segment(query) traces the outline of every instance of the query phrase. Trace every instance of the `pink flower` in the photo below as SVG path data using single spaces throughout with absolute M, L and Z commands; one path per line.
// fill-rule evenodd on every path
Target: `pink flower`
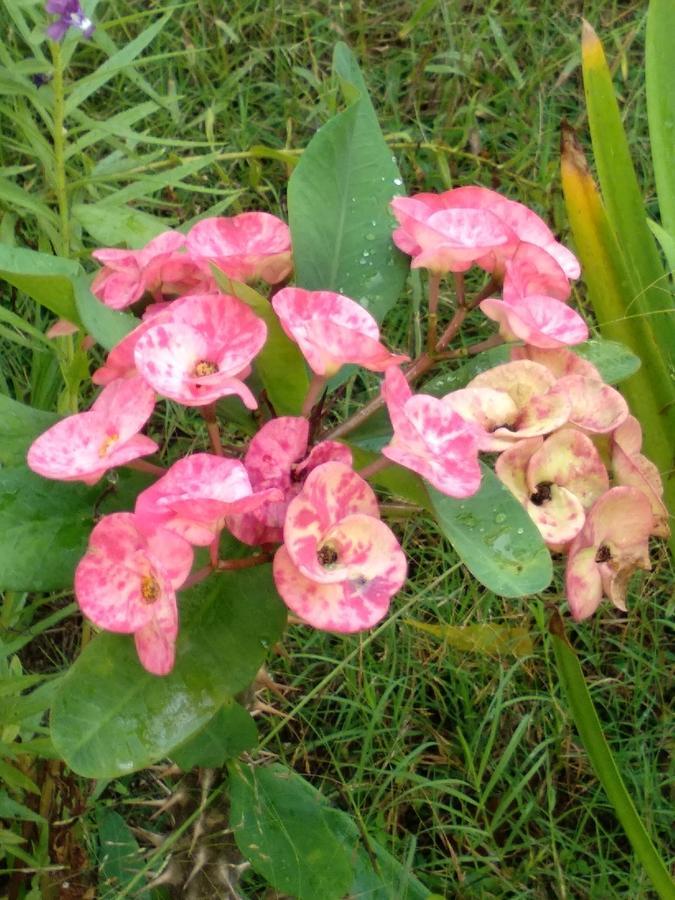
M 481 474 L 478 458 L 478 442 L 475 428 L 441 400 L 427 395 L 413 395 L 404 376 L 398 368 L 389 368 L 385 373 L 382 394 L 386 402 L 394 431 L 392 441 L 381 450 L 384 456 L 420 474 L 442 493 L 459 498 L 472 496 L 480 486 Z
M 213 263 L 229 277 L 238 281 L 249 281 L 259 278 L 270 284 L 276 284 L 284 280 L 292 270 L 290 230 L 284 222 L 272 215 L 261 212 L 248 212 L 230 218 L 218 217 L 204 219 L 193 226 L 186 238 L 188 251 L 195 259 Z
M 107 470 L 156 451 L 159 447 L 153 440 L 138 433 L 152 413 L 155 403 L 155 392 L 139 378 L 113 381 L 103 390 L 89 411 L 70 416 L 58 422 L 36 439 L 28 450 L 27 461 L 30 468 L 44 477 L 66 481 L 81 480 L 88 484 L 95 484 Z
M 343 463 L 327 462 L 310 472 L 301 491 L 289 504 L 284 529 L 285 544 L 275 554 L 273 572 L 278 591 L 289 608 L 308 623 L 323 630 L 350 633 L 370 628 L 383 618 L 388 609 L 390 598 L 405 582 L 407 568 L 405 556 L 392 532 L 380 519 L 376 497 L 366 482 Z
M 558 379 L 570 375 L 580 375 L 602 381 L 602 377 L 599 371 L 592 363 L 565 347 L 554 349 L 543 349 L 529 345 L 513 347 L 510 355 L 512 360 L 529 360 L 544 366 Z
M 352 465 L 352 453 L 346 446 L 332 441 L 327 441 L 317 444 L 307 456 L 309 425 L 307 419 L 300 417 L 278 417 L 266 423 L 251 441 L 244 459 L 244 463 L 254 491 L 276 489 L 280 494 L 279 500 L 267 502 L 252 511 L 228 516 L 226 520 L 227 528 L 242 542 L 251 545 L 280 542 L 283 538 L 283 526 L 288 504 L 300 491 L 308 474 L 319 465 L 329 461 L 338 461 L 348 466 Z
M 501 451 L 509 448 L 515 441 L 547 434 L 567 423 L 570 411 L 570 403 L 565 393 L 554 391 L 556 379 L 546 367 L 534 362 L 523 360 L 497 366 L 479 374 L 465 388 L 446 395 L 442 400 L 445 405 L 476 426 L 479 450 Z
M 570 406 L 569 424 L 591 433 L 604 433 L 611 432 L 624 422 L 628 415 L 628 408 L 625 400 L 618 391 L 598 380 L 580 375 L 570 375 L 557 379 L 554 392 L 566 398 Z
M 140 250 L 106 248 L 93 251 L 92 256 L 105 266 L 94 278 L 91 287 L 92 293 L 105 304 L 114 309 L 122 309 L 136 302 L 147 292 L 157 296 L 161 294 L 180 294 L 198 288 L 207 289 L 206 281 L 211 282 L 188 255 L 176 252 L 185 245 L 185 236 L 175 231 L 168 231 L 159 235 Z
M 637 419 L 629 415 L 626 419 L 612 434 L 612 468 L 616 484 L 638 488 L 649 499 L 654 519 L 653 527 L 651 533 L 659 537 L 667 538 L 670 534 L 667 509 L 663 502 L 663 486 L 660 473 L 656 466 L 640 452 L 642 441 L 641 427 Z
M 416 256 L 425 251 L 418 239 L 419 223 L 431 225 L 430 218 L 440 211 L 446 210 L 463 211 L 473 215 L 480 212 L 488 213 L 500 222 L 500 232 L 494 225 L 494 234 L 506 235 L 506 239 L 495 240 L 489 245 L 485 242 L 485 254 L 476 259 L 477 264 L 501 279 L 506 261 L 512 257 L 521 241 L 540 247 L 555 260 L 568 278 L 576 279 L 580 273 L 579 263 L 571 252 L 557 241 L 542 219 L 526 206 L 506 198 L 495 192 L 479 186 L 470 186 L 451 190 L 438 195 L 427 193 L 417 194 L 410 198 L 395 198 L 392 207 L 401 227 L 394 233 L 394 240 L 399 248 L 410 255 Z
M 629 580 L 637 568 L 650 570 L 648 540 L 654 522 L 649 500 L 641 491 L 631 487 L 614 487 L 600 497 L 588 513 L 585 525 L 570 547 L 566 573 L 567 598 L 574 619 L 578 621 L 587 618 L 595 612 L 604 595 L 618 608 L 625 611 L 625 598 Z
M 134 634 L 136 647 L 142 666 L 155 675 L 167 675 L 173 667 L 178 626 L 178 617 L 175 592 L 185 581 L 192 567 L 193 553 L 189 544 L 176 534 L 163 529 L 149 530 L 131 513 L 117 513 L 102 518 L 92 531 L 87 552 L 78 565 L 75 574 L 75 595 L 84 614 L 97 626 L 113 632 Z
M 379 341 L 379 328 L 374 318 L 355 301 L 336 293 L 325 291 L 309 291 L 299 288 L 284 288 L 273 297 L 272 304 L 288 337 L 298 344 L 309 365 L 316 374 L 327 378 L 332 376 L 345 364 L 354 363 L 372 371 L 383 371 L 389 366 L 407 361 L 409 357 L 391 354 Z
M 171 306 L 167 318 L 156 324 L 157 317 L 135 342 L 134 359 L 139 373 L 163 396 L 188 406 L 205 406 L 224 396 L 236 393 L 251 410 L 258 405 L 249 388 L 238 377 L 247 367 L 265 343 L 267 332 L 265 323 L 254 315 L 244 303 L 229 295 L 189 295 Z
M 223 528 L 227 514 L 243 513 L 256 508 L 263 503 L 280 499 L 281 491 L 274 489 L 264 490 L 254 493 L 243 462 L 206 453 L 197 453 L 179 460 L 156 482 L 137 497 L 135 514 L 143 526 L 151 529 L 164 528 L 178 534 L 193 545 L 208 546 Z
M 499 333 L 505 341 L 521 340 L 526 343 L 542 349 L 552 349 L 580 343 L 587 340 L 589 334 L 587 325 L 579 314 L 564 303 L 553 298 L 539 295 L 527 295 L 514 302 L 495 298 L 489 298 L 482 301 L 480 307 L 487 317 L 499 323 Z
M 554 257 L 537 245 L 532 243 L 523 242 L 518 244 L 513 256 L 505 262 L 502 297 L 508 302 L 516 302 L 524 296 L 533 295 L 544 296 L 566 302 L 570 298 L 571 289 L 569 278 Z
M 539 529 L 546 544 L 558 550 L 574 539 L 584 525 L 586 511 L 610 487 L 607 472 L 593 443 L 586 435 L 572 428 L 563 428 L 544 440 L 540 437 L 519 441 L 500 455 L 495 466 L 495 473 L 524 506 Z
M 168 322 L 181 302 L 177 300 L 172 303 L 168 303 L 163 306 L 159 304 L 153 304 L 146 309 L 143 315 L 141 323 L 129 333 L 111 349 L 103 366 L 96 370 L 92 376 L 93 383 L 99 385 L 105 385 L 115 380 L 130 377 L 136 374 L 136 368 L 134 354 L 136 343 L 149 328 L 161 322 Z

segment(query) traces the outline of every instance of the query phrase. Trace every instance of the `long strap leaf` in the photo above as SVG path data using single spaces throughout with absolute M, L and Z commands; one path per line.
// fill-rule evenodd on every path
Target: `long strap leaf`
M 563 623 L 555 611 L 549 624 L 560 678 L 566 693 L 572 717 L 596 775 L 601 783 L 636 854 L 642 863 L 657 893 L 662 900 L 673 900 L 675 896 L 675 885 L 662 859 L 653 844 L 634 806 L 603 733 L 601 725 L 584 679 L 584 675 L 577 657 L 566 638 Z

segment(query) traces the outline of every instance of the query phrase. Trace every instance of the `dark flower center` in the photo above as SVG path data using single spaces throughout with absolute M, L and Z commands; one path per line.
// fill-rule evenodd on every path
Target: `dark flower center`
M 546 502 L 551 500 L 552 494 L 551 490 L 552 482 L 542 482 L 537 484 L 535 492 L 530 495 L 530 501 L 537 506 L 541 506 Z
M 608 562 L 611 558 L 611 552 L 608 546 L 603 543 L 598 549 L 595 558 L 595 563 L 601 563 Z
M 320 565 L 327 568 L 334 565 L 338 559 L 338 555 L 335 549 L 327 544 L 319 548 L 317 552 L 317 557 Z

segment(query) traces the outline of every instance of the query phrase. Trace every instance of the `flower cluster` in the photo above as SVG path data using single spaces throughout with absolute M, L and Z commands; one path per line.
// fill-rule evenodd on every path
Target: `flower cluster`
M 165 674 L 173 666 L 178 628 L 177 590 L 206 575 L 192 572 L 194 547 L 209 547 L 210 572 L 271 560 L 277 590 L 293 614 L 316 628 L 348 633 L 372 627 L 386 614 L 391 597 L 404 585 L 408 565 L 396 536 L 382 520 L 377 497 L 364 478 L 392 462 L 418 473 L 441 492 L 456 498 L 470 497 L 480 488 L 479 452 L 497 452 L 496 473 L 527 508 L 551 548 L 568 552 L 569 602 L 577 619 L 591 613 L 604 592 L 619 606 L 632 569 L 648 565 L 647 538 L 667 531 L 658 472 L 640 453 L 641 435 L 621 396 L 602 381 L 596 369 L 566 348 L 588 336 L 584 322 L 567 304 L 579 264 L 532 211 L 483 188 L 465 188 L 440 194 L 395 199 L 391 206 L 399 222 L 393 241 L 436 279 L 448 271 L 459 278 L 474 263 L 490 274 L 490 290 L 502 286 L 501 300 L 484 295 L 473 304 L 499 323 L 501 339 L 515 342 L 510 362 L 479 375 L 463 389 L 441 398 L 413 391 L 414 380 L 436 362 L 432 353 L 446 347 L 448 335 L 404 370 L 409 358 L 384 347 L 376 320 L 356 301 L 337 293 L 282 286 L 293 272 L 289 228 L 273 215 L 252 213 L 201 220 L 186 234 L 166 230 L 140 250 L 100 249 L 92 254 L 102 265 L 91 291 L 113 310 L 137 304 L 141 323 L 112 349 L 92 380 L 103 388 L 90 410 L 63 419 L 37 439 L 28 452 L 28 465 L 44 477 L 95 483 L 111 467 L 130 464 L 161 476 L 136 499 L 134 511 L 104 516 L 96 525 L 75 576 L 75 594 L 84 613 L 100 628 L 134 634 L 140 661 L 152 673 Z M 314 376 L 301 415 L 276 417 L 259 410 L 259 430 L 239 452 L 225 456 L 218 434 L 217 400 L 237 396 L 248 409 L 258 409 L 258 398 L 246 381 L 267 338 L 267 326 L 242 300 L 218 290 L 213 267 L 237 281 L 262 281 L 272 286 L 271 306 L 288 338 L 297 344 Z M 321 395 L 330 379 L 349 363 L 382 374 L 380 403 L 388 408 L 393 433 L 379 460 L 356 473 L 350 448 L 335 440 L 316 440 Z M 139 459 L 159 449 L 152 439 L 140 433 L 152 415 L 158 396 L 203 413 L 213 452 L 194 452 L 164 469 Z M 222 531 L 259 550 L 246 560 L 219 560 Z

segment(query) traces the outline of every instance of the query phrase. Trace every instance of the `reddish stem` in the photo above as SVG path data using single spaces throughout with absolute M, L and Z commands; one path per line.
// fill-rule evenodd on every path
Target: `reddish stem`
M 134 460 L 136 461 L 129 462 L 125 464 L 126 467 L 134 470 L 149 473 L 160 477 L 164 475 L 167 470 L 162 467 L 145 460 Z
M 357 472 L 361 478 L 368 479 L 385 468 L 392 465 L 392 462 L 384 456 L 379 456 Z
M 206 423 L 209 439 L 213 453 L 218 456 L 224 457 L 225 455 L 221 440 L 219 427 L 216 414 L 216 404 L 214 402 L 207 405 L 200 407 L 200 411 Z
M 305 418 L 309 418 L 314 407 L 318 401 L 325 387 L 327 379 L 314 373 L 313 375 L 302 408 L 301 415 Z
M 218 571 L 236 570 L 248 568 L 264 564 L 272 560 L 274 554 L 270 553 L 261 553 L 252 556 L 238 559 L 222 560 L 218 563 Z
M 427 349 L 430 354 L 435 346 L 437 336 L 437 313 L 439 297 L 440 282 L 441 278 L 440 274 L 431 272 L 429 276 L 428 289 L 429 293 L 428 302 L 428 316 Z

